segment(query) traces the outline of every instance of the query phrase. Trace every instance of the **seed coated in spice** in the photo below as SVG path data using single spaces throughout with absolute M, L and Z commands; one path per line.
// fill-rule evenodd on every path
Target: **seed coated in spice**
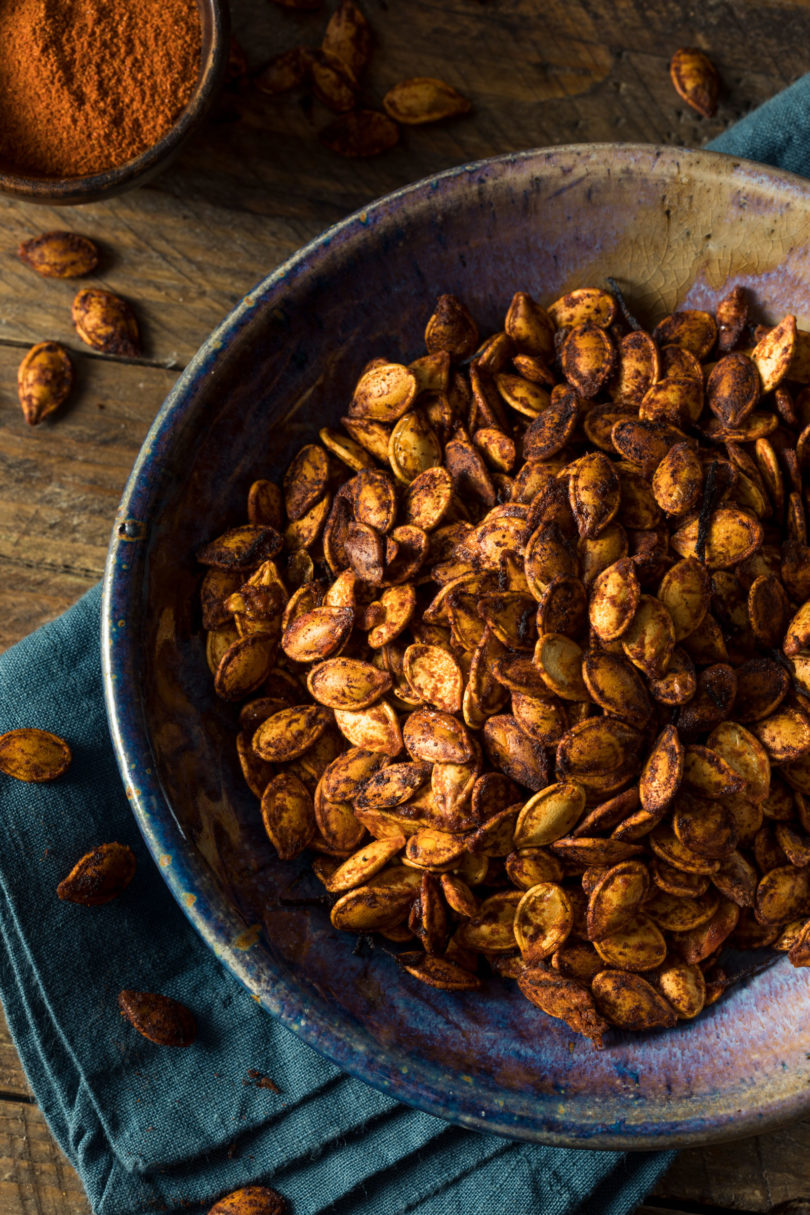
M 737 287 L 710 312 L 683 309 L 659 320 L 652 333 L 628 326 L 626 305 L 602 287 L 584 287 L 543 303 L 516 291 L 499 332 L 482 337 L 472 310 L 448 293 L 425 311 L 425 354 L 406 364 L 378 357 L 361 370 L 340 430 L 324 429 L 299 451 L 279 491 L 255 481 L 246 504 L 247 521 L 204 546 L 201 597 L 215 691 L 225 700 L 243 700 L 237 751 L 269 838 L 282 860 L 312 851 L 314 873 L 334 897 L 330 922 L 340 931 L 381 932 L 399 953 L 403 979 L 450 991 L 478 991 L 486 967 L 517 984 L 534 1006 L 601 1046 L 609 1028 L 652 1030 L 695 1017 L 729 987 L 716 968 L 717 950 L 775 944 L 798 966 L 810 960 L 810 565 L 803 497 L 806 408 L 792 402 L 810 342 L 791 315 L 758 332 L 753 350 L 740 349 L 748 324 L 748 301 Z

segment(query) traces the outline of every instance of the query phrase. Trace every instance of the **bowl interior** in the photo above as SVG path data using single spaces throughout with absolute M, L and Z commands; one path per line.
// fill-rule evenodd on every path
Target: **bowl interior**
M 18 171 L 13 164 L 0 163 L 0 192 L 30 201 L 53 205 L 74 205 L 93 201 L 116 194 L 146 182 L 164 167 L 200 123 L 209 109 L 224 78 L 228 60 L 229 8 L 222 0 L 196 0 L 201 26 L 201 56 L 199 76 L 190 100 L 173 125 L 156 143 L 128 162 L 80 177 L 58 178 Z
M 238 711 L 213 696 L 197 605 L 200 571 L 192 558 L 197 546 L 244 519 L 247 490 L 256 477 L 278 477 L 299 445 L 343 414 L 360 368 L 374 355 L 409 361 L 423 352 L 423 329 L 437 293 L 454 292 L 468 304 L 484 334 L 499 328 L 512 294 L 522 288 L 547 304 L 565 290 L 615 278 L 639 319 L 650 324 L 678 305 L 712 308 L 735 283 L 746 285 L 762 319 L 776 320 L 788 310 L 810 325 L 810 254 L 804 236 L 810 213 L 810 187 L 798 179 L 714 154 L 599 144 L 526 153 L 463 168 L 397 193 L 326 233 L 256 288 L 203 347 L 164 406 L 143 448 L 124 498 L 109 557 L 104 618 L 108 705 L 121 768 L 144 835 L 179 902 L 209 944 L 270 1010 L 340 1065 L 408 1102 L 459 1122 L 551 1143 L 609 1147 L 652 1147 L 746 1134 L 810 1108 L 810 994 L 806 975 L 783 960 L 740 985 L 696 1021 L 662 1034 L 615 1035 L 602 1053 L 530 1005 L 511 984 L 493 979 L 484 995 L 438 993 L 401 974 L 384 949 L 357 952 L 354 939 L 333 930 L 305 862 L 280 864 L 263 834 L 256 800 L 243 784 L 233 749 Z

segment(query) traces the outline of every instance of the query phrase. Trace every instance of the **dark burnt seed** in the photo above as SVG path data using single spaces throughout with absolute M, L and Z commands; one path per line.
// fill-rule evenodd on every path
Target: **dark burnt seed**
M 136 865 L 135 855 L 128 846 L 114 843 L 97 846 L 83 857 L 57 887 L 57 895 L 62 900 L 86 906 L 99 906 L 111 901 L 123 892 L 134 876 Z
M 703 499 L 699 515 L 697 539 L 696 544 L 696 558 L 705 565 L 705 548 L 708 537 L 708 532 L 715 496 L 715 486 L 717 471 L 717 462 L 713 460 L 709 467 L 704 484 Z
M 626 323 L 631 330 L 637 331 L 642 329 L 642 327 L 630 310 L 623 294 L 616 281 L 613 277 L 608 276 L 606 279 L 608 286 L 615 297 L 620 311 Z
M 119 993 L 118 1002 L 121 1013 L 142 1036 L 157 1045 L 177 1047 L 189 1047 L 196 1038 L 196 1024 L 194 1016 L 183 1004 L 159 993 L 124 990 Z

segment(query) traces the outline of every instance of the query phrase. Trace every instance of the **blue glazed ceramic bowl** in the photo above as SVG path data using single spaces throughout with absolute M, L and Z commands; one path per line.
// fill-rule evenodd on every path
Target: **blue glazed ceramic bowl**
M 306 866 L 279 863 L 262 831 L 256 801 L 244 786 L 234 755 L 235 710 L 213 697 L 196 604 L 200 573 L 192 557 L 200 544 L 244 518 L 247 489 L 255 477 L 276 477 L 313 428 L 340 417 L 360 368 L 374 354 L 407 361 L 421 353 L 424 326 L 436 294 L 450 291 L 465 300 L 485 333 L 498 327 L 514 290 L 523 289 L 547 302 L 571 287 L 617 279 L 634 311 L 649 322 L 680 304 L 711 308 L 735 282 L 749 286 L 764 316 L 775 319 L 790 308 L 810 327 L 810 186 L 797 178 L 714 154 L 603 144 L 530 152 L 468 166 L 400 191 L 337 225 L 261 282 L 203 345 L 158 414 L 129 480 L 113 535 L 106 577 L 103 648 L 111 729 L 128 794 L 146 841 L 178 902 L 213 951 L 274 1015 L 344 1069 L 416 1106 L 465 1125 L 552 1144 L 612 1148 L 676 1146 L 755 1132 L 810 1111 L 810 976 L 783 960 L 740 984 L 696 1021 L 656 1035 L 615 1035 L 602 1053 L 529 1004 L 512 985 L 494 979 L 483 996 L 437 992 L 403 975 L 384 951 L 357 957 L 353 938 L 333 931 L 324 908 L 283 901 L 315 893 Z

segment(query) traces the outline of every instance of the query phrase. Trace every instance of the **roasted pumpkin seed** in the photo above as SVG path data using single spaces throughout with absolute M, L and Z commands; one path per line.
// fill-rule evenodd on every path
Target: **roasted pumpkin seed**
M 810 611 L 810 560 L 804 478 L 810 459 L 810 364 L 810 339 L 789 315 L 742 351 L 749 315 L 745 292 L 735 288 L 712 312 L 679 308 L 654 328 L 621 336 L 626 310 L 608 290 L 584 287 L 544 306 L 525 292 L 515 292 L 501 328 L 481 341 L 475 317 L 456 296 L 440 296 L 427 322 L 426 353 L 406 363 L 376 356 L 362 370 L 339 429 L 325 428 L 296 455 L 280 488 L 263 479 L 250 486 L 246 522 L 200 549 L 206 656 L 220 695 L 241 700 L 236 755 L 279 856 L 315 853 L 314 872 L 334 896 L 333 925 L 411 945 L 401 957 L 405 973 L 439 990 L 475 990 L 478 953 L 540 1008 L 600 1043 L 606 1026 L 647 1030 L 696 1016 L 729 986 L 714 959 L 726 940 L 735 948 L 778 947 L 800 966 L 810 958 Z M 321 51 L 306 59 L 327 102 L 349 97 L 368 53 L 368 30 L 349 0 L 343 0 Z M 354 111 L 337 121 L 347 152 L 381 150 L 373 125 L 388 118 Z M 421 91 L 405 81 L 404 98 L 426 114 Z
M 68 744 L 59 736 L 37 728 L 23 727 L 0 734 L 0 771 L 20 781 L 39 783 L 51 781 L 62 775 L 71 763 L 72 755 Z

